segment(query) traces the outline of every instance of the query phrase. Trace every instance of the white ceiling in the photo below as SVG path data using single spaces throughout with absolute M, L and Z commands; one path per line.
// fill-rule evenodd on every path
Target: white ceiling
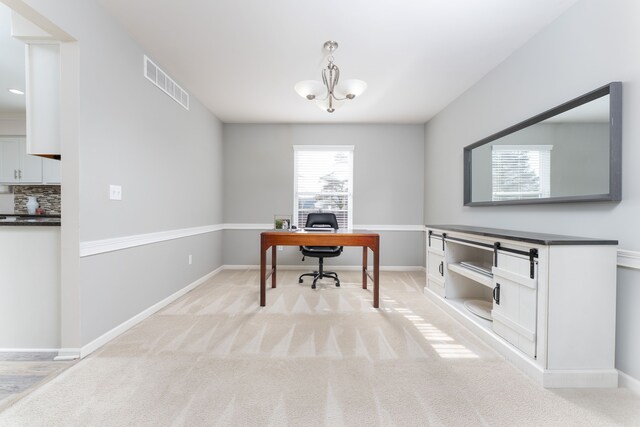
M 397 0 L 392 3 L 380 0 L 318 1 L 282 0 L 211 0 L 99 0 L 103 5 L 141 44 L 152 59 L 224 122 L 275 123 L 424 123 L 578 0 Z M 324 57 L 322 46 L 326 40 L 336 40 L 341 45 L 334 55 L 343 79 L 359 78 L 366 81 L 369 87 L 363 95 L 331 115 L 295 94 L 293 87 L 298 80 L 319 79 Z M 5 37 L 9 29 L 7 8 L 0 6 L 0 65 L 0 113 L 24 111 L 24 98 L 7 93 L 7 87 L 24 87 L 23 44 Z
M 11 10 L 3 4 L 0 3 L 0 115 L 4 116 L 25 115 L 25 96 L 12 94 L 7 90 L 11 88 L 25 91 L 25 47 L 24 43 L 11 37 Z
M 150 57 L 224 122 L 308 123 L 339 122 L 424 123 L 467 89 L 572 5 L 576 0 L 384 0 L 312 1 L 290 0 L 181 0 L 99 0 L 146 50 Z M 326 40 L 336 40 L 341 45 L 334 55 L 343 79 L 359 78 L 369 83 L 367 91 L 360 97 L 330 115 L 294 93 L 293 85 L 300 80 L 319 79 L 324 57 L 322 46 Z

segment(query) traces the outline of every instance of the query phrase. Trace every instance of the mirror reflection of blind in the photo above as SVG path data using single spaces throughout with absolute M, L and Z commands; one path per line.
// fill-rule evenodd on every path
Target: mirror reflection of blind
M 553 147 L 552 145 L 494 145 L 492 149 L 492 201 L 529 199 L 550 197 L 550 153 Z
M 352 210 L 353 154 L 353 146 L 294 146 L 294 224 L 301 228 L 305 226 L 307 215 L 312 212 L 331 212 L 335 214 L 340 228 L 352 228 Z

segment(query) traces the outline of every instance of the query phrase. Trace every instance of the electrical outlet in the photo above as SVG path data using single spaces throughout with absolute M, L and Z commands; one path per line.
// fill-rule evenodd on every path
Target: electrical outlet
M 188 264 L 191 265 L 192 265 L 192 256 L 193 255 L 189 254 L 188 259 Z
M 119 185 L 110 185 L 110 200 L 122 200 L 122 187 Z

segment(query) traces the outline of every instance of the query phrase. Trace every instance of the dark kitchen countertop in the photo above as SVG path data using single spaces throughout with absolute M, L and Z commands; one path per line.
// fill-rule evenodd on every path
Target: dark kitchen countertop
M 38 215 L 16 214 L 0 214 L 0 226 L 61 226 L 61 217 L 58 215 Z

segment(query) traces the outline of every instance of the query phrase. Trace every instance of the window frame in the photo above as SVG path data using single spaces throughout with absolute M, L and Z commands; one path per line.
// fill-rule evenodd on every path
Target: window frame
M 349 153 L 351 164 L 350 172 L 348 176 L 349 190 L 347 193 L 348 206 L 347 211 L 347 229 L 353 229 L 353 211 L 354 191 L 353 186 L 354 182 L 353 178 L 354 174 L 354 145 L 293 145 L 294 162 L 293 181 L 294 190 L 293 199 L 293 207 L 292 224 L 297 226 L 299 222 L 299 218 L 298 205 L 299 201 L 298 182 L 298 162 L 296 158 L 296 152 L 308 151 L 310 152 L 314 151 L 318 152 L 325 151 L 337 151 Z

